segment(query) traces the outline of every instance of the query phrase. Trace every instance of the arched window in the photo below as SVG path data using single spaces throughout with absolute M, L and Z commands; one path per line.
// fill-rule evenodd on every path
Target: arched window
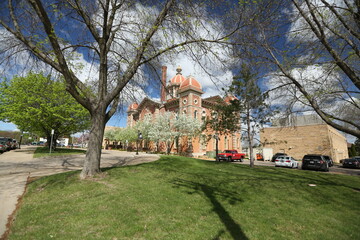
M 194 119 L 197 119 L 197 110 L 195 110 L 194 113 Z

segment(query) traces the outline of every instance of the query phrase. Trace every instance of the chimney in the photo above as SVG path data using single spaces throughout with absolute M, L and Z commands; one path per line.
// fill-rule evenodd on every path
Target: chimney
M 166 85 L 166 76 L 167 68 L 166 66 L 162 66 L 162 71 L 161 86 L 161 91 L 160 95 L 161 94 L 160 98 L 161 102 L 165 102 L 166 100 L 166 93 L 165 89 Z

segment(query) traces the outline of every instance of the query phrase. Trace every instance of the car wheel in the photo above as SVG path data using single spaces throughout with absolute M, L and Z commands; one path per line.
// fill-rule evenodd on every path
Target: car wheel
M 232 161 L 232 158 L 230 157 L 228 157 L 227 161 L 230 162 Z

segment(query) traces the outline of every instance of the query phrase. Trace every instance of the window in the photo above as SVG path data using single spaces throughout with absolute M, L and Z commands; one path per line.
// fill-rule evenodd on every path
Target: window
M 199 102 L 198 101 L 197 99 L 194 99 L 194 103 L 195 105 Z
M 197 119 L 197 110 L 195 110 L 194 113 L 194 119 Z
M 202 112 L 202 120 L 205 121 L 206 117 L 206 113 L 204 109 Z

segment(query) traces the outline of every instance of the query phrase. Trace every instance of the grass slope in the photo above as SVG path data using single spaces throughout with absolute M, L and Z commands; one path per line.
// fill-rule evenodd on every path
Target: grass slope
M 359 225 L 360 219 L 360 177 L 337 175 L 319 172 L 265 167 L 256 167 L 252 169 L 245 165 L 211 162 L 182 157 L 163 156 L 159 161 L 145 164 L 104 170 L 106 174 L 104 178 L 82 181 L 78 180 L 78 172 L 66 173 L 42 178 L 30 184 L 22 206 L 18 212 L 9 239 L 170 239 L 336 239 L 360 239 Z M 317 184 L 312 188 L 307 184 Z
M 48 147 L 37 147 L 34 153 L 33 157 L 36 158 L 44 157 L 49 156 L 60 156 L 64 155 L 81 154 L 85 154 L 87 150 L 77 149 L 61 148 L 57 148 L 50 153 L 50 151 Z

